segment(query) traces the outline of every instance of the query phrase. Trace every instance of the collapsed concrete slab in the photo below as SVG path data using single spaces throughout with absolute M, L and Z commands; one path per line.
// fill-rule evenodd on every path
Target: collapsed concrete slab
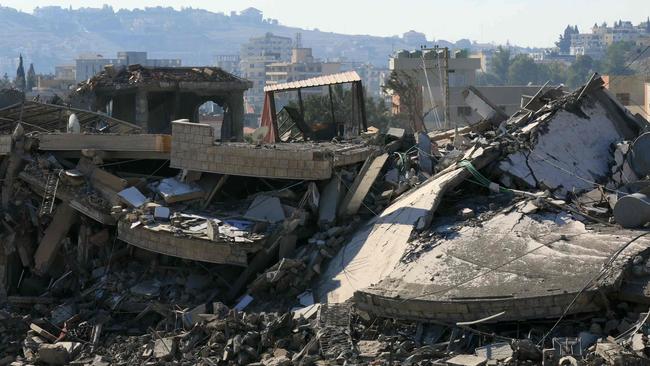
M 499 168 L 504 174 L 502 180 L 507 186 L 511 176 L 529 187 L 548 188 L 560 195 L 564 195 L 568 192 L 579 192 L 593 188 L 594 184 L 605 184 L 609 175 L 613 159 L 611 151 L 613 144 L 623 140 L 629 140 L 638 133 L 638 122 L 623 111 L 619 110 L 608 95 L 595 84 L 578 96 L 574 95 L 564 98 L 537 111 L 535 117 L 512 134 L 523 146 L 500 163 Z
M 322 276 L 316 292 L 320 301 L 335 303 L 344 302 L 353 296 L 354 291 L 369 286 L 387 276 L 399 262 L 408 244 L 412 232 L 416 229 L 422 230 L 430 223 L 433 213 L 441 201 L 445 192 L 460 183 L 469 176 L 467 170 L 457 165 L 453 165 L 430 179 L 415 190 L 391 205 L 381 214 L 359 230 L 331 261 Z M 484 166 L 496 156 L 494 150 L 478 148 L 468 152 L 465 157 L 478 167 Z
M 359 288 L 355 294 L 355 303 L 362 309 L 389 317 L 458 322 L 475 320 L 506 312 L 492 321 L 501 321 L 560 317 L 567 310 L 568 314 L 596 311 L 605 305 L 600 296 L 618 288 L 628 259 L 650 248 L 650 239 L 644 237 L 632 242 L 612 263 L 608 262 L 612 254 L 637 236 L 639 232 L 610 228 L 591 230 L 567 213 L 526 214 L 522 212 L 523 204 L 514 210 L 504 209 L 502 213 L 477 226 L 464 226 L 458 231 L 438 241 L 433 249 L 426 252 L 413 261 L 400 263 L 379 282 L 365 288 Z
M 146 227 L 139 225 L 135 226 L 129 222 L 121 221 L 118 225 L 118 239 L 136 247 L 161 254 L 182 258 L 212 263 L 229 264 L 240 266 L 248 266 L 248 254 L 261 250 L 263 246 L 263 237 L 256 237 L 256 240 L 228 240 L 217 238 L 213 241 L 202 232 L 197 232 L 195 236 L 185 235 L 174 235 L 171 228 L 167 225 L 153 224 Z
M 67 187 L 62 185 L 57 188 L 55 198 L 60 200 L 68 204 L 73 208 L 86 216 L 91 218 L 103 224 L 110 225 L 115 225 L 116 221 L 109 213 L 110 206 L 107 201 L 95 194 L 91 195 L 85 193 L 81 193 L 80 187 Z M 35 193 L 44 196 L 46 189 L 44 172 L 33 167 L 29 167 L 19 173 L 19 178 L 29 185 Z

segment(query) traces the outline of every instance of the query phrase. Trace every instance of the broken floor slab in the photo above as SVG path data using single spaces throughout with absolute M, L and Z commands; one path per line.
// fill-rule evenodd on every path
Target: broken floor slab
M 118 224 L 118 238 L 134 246 L 150 251 L 166 255 L 205 262 L 246 266 L 248 262 L 248 253 L 256 252 L 261 249 L 263 241 L 248 240 L 243 242 L 222 240 L 213 241 L 206 236 L 202 238 L 179 235 L 175 235 L 171 232 L 155 226 L 148 228 L 141 225 L 133 227 L 131 223 L 121 220 Z
M 101 134 L 97 133 L 93 134 L 41 133 L 36 136 L 39 141 L 39 150 L 44 151 L 56 151 L 64 156 L 77 157 L 81 156 L 82 150 L 91 149 L 97 151 L 102 151 L 112 158 L 129 159 L 168 159 L 170 154 L 171 146 L 171 135 L 149 134 Z
M 79 212 L 103 224 L 110 225 L 115 225 L 115 219 L 110 216 L 110 207 L 107 201 L 95 194 L 90 195 L 81 191 L 80 187 L 69 187 L 65 185 L 58 185 L 54 199 L 55 198 L 67 203 L 73 208 Z M 32 167 L 28 167 L 19 174 L 19 178 L 31 186 L 34 192 L 42 196 L 45 194 L 45 177 L 40 169 L 36 169 Z
M 364 288 L 359 288 L 355 294 L 355 302 L 360 309 L 384 316 L 425 320 L 450 321 L 470 321 L 488 317 L 501 312 L 505 312 L 493 321 L 501 321 L 560 317 L 565 312 L 572 314 L 599 310 L 603 306 L 600 292 L 607 293 L 617 289 L 627 262 L 630 258 L 650 247 L 650 238 L 642 237 L 630 243 L 601 276 L 601 271 L 613 253 L 638 236 L 640 232 L 611 228 L 590 229 L 567 213 L 525 214 L 517 210 L 495 216 L 478 226 L 464 226 L 455 234 L 438 240 L 430 251 L 424 253 L 411 262 L 401 262 L 379 282 Z M 597 279 L 583 291 L 583 287 L 592 277 Z
M 318 298 L 321 302 L 342 303 L 352 297 L 355 290 L 364 288 L 378 282 L 389 274 L 398 263 L 407 247 L 412 232 L 416 229 L 421 230 L 428 226 L 432 216 L 446 191 L 456 186 L 469 176 L 468 171 L 455 164 L 432 178 L 394 203 L 358 231 L 330 262 L 322 276 L 316 292 Z M 497 156 L 493 149 L 476 148 L 468 152 L 465 157 L 472 161 L 479 169 Z

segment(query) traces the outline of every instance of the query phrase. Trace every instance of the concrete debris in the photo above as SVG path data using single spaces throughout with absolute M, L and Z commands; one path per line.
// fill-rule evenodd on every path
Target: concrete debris
M 46 364 L 53 365 L 68 365 L 80 351 L 82 346 L 82 344 L 78 342 L 59 342 L 55 344 L 48 344 L 44 343 L 39 345 L 38 352 L 38 360 Z
M 167 204 L 201 198 L 204 198 L 204 193 L 198 186 L 181 182 L 174 178 L 167 178 L 160 180 L 155 188 L 161 195 Z
M 458 355 L 446 361 L 446 364 L 452 366 L 481 366 L 486 364 L 488 358 L 478 356 L 470 355 Z
M 285 220 L 285 214 L 281 204 L 280 199 L 276 197 L 260 195 L 254 199 L 244 216 L 247 218 L 252 220 L 263 221 L 271 223 L 276 223 Z
M 118 192 L 118 196 L 127 204 L 134 208 L 138 208 L 145 204 L 147 201 L 146 197 L 135 187 L 130 187 L 122 191 Z
M 0 141 L 3 210 L 0 225 L 0 365 L 64 364 L 79 365 L 173 364 L 178 365 L 268 365 L 391 364 L 418 365 L 649 364 L 650 240 L 645 229 L 650 220 L 650 185 L 646 150 L 650 134 L 606 92 L 597 76 L 573 94 L 559 89 L 542 90 L 509 118 L 471 87 L 463 96 L 484 119 L 470 126 L 413 135 L 405 130 L 368 128 L 361 134 L 319 141 L 252 143 L 237 141 L 240 107 L 247 82 L 215 68 L 160 69 L 135 66 L 111 67 L 77 87 L 77 94 L 94 94 L 98 104 L 127 86 L 138 91 L 133 113 L 162 135 L 152 135 L 126 122 L 109 121 L 120 129 L 88 125 L 85 115 L 97 119 L 101 115 L 78 108 L 61 119 L 61 131 L 71 121 L 70 133 L 48 133 L 13 123 Z M 221 91 L 217 99 L 226 101 L 222 140 L 211 125 L 182 121 L 154 126 L 156 113 L 141 88 L 181 87 L 185 82 L 208 87 L 236 83 L 234 92 Z M 63 110 L 29 103 L 47 115 Z M 53 129 L 46 119 L 36 119 L 36 128 Z M 196 108 L 176 100 L 180 110 Z

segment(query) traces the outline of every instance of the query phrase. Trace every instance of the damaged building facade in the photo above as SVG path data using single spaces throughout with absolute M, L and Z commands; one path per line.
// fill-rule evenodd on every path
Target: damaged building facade
M 597 74 L 575 92 L 548 86 L 525 95 L 517 112 L 507 114 L 478 88 L 463 88 L 462 98 L 480 119 L 462 128 L 410 134 L 396 127 L 381 132 L 366 120 L 361 79 L 351 72 L 266 87 L 262 126 L 244 143 L 242 136 L 242 94 L 251 84 L 216 68 L 150 68 L 131 66 L 106 70 L 78 86 L 70 107 L 25 100 L 0 109 L 1 236 L 4 250 L 0 252 L 0 365 L 69 364 L 83 365 L 142 364 L 254 365 L 399 364 L 477 365 L 496 364 L 647 364 L 650 248 L 646 225 L 650 221 L 647 154 L 648 122 L 632 114 L 613 97 Z M 276 110 L 274 95 L 351 83 L 353 116 L 343 122 L 332 119 L 326 127 L 306 124 L 302 107 Z M 220 128 L 198 122 L 197 107 L 208 99 L 222 105 L 228 114 Z
M 244 109 L 243 98 L 244 92 L 252 85 L 247 81 L 214 67 L 197 68 L 185 67 L 146 67 L 135 65 L 116 67 L 108 64 L 104 71 L 80 84 L 72 98 L 72 104 L 92 110 L 106 113 L 116 118 L 136 124 L 149 133 L 171 133 L 171 121 L 182 119 L 197 121 L 199 113 L 198 109 L 204 103 L 210 101 L 216 103 L 224 109 L 224 118 L 220 133 L 223 138 L 241 140 L 243 136 L 243 123 Z

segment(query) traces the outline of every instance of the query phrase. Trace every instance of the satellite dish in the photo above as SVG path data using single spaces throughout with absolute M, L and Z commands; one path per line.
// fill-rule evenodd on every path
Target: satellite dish
M 252 141 L 256 144 L 257 144 L 261 143 L 268 133 L 269 129 L 268 126 L 262 126 L 258 128 L 251 134 Z

